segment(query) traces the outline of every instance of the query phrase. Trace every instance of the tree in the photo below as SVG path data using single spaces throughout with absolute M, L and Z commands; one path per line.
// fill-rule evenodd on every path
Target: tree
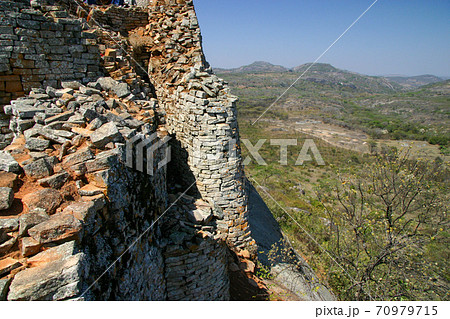
M 449 257 L 449 237 L 447 231 L 449 220 L 447 215 L 448 203 L 449 170 L 445 163 L 410 159 L 408 151 L 403 154 L 395 151 L 388 154 L 377 156 L 373 163 L 366 165 L 359 175 L 338 175 L 338 182 L 322 189 L 319 196 L 329 223 L 326 244 L 328 252 L 343 268 L 330 261 L 328 276 L 329 283 L 342 299 L 353 300 L 425 300 L 448 299 L 449 283 L 448 263 Z

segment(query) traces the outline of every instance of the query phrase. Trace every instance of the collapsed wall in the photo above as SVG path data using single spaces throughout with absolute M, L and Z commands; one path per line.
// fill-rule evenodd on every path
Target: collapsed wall
M 71 18 L 67 12 L 56 6 L 47 6 L 45 16 L 41 11 L 31 8 L 29 2 L 23 1 L 0 1 L 0 127 L 2 135 L 0 142 L 0 150 L 11 143 L 13 136 L 7 125 L 7 118 L 4 114 L 3 107 L 11 100 L 29 93 L 34 88 L 49 85 L 57 85 L 59 81 L 68 79 L 81 80 L 93 79 L 99 76 L 99 53 L 95 34 L 87 30 L 87 26 L 83 20 Z
M 0 64 L 6 75 L 22 91 L 12 92 L 0 90 L 5 102 L 1 136 L 4 150 L 0 154 L 0 299 L 17 300 L 229 300 L 230 294 L 228 245 L 232 249 L 250 247 L 253 243 L 247 226 L 247 207 L 240 156 L 235 101 L 222 81 L 214 76 L 204 60 L 199 29 L 192 2 L 178 0 L 176 4 L 154 2 L 149 12 L 150 24 L 138 32 L 152 40 L 140 48 L 140 56 L 135 47 L 131 48 L 139 63 L 149 69 L 151 85 L 143 81 L 137 71 L 140 67 L 129 62 L 122 46 L 124 29 L 107 32 L 84 19 L 70 16 L 63 6 L 34 5 L 33 10 L 22 1 L 0 1 L 3 11 L 2 28 L 9 31 L 1 36 L 0 51 L 5 57 Z M 168 167 L 157 167 L 166 154 L 167 145 L 158 148 L 153 158 L 154 174 L 137 169 L 139 159 L 145 167 L 150 158 L 137 159 L 136 142 L 148 139 L 156 133 L 161 139 L 169 133 L 172 138 L 173 158 Z M 176 191 L 168 195 L 169 171 L 178 173 L 175 183 L 194 183 L 198 192 L 189 196 Z M 102 10 L 104 17 L 131 17 L 139 8 L 104 9 L 92 8 L 91 16 L 100 16 L 95 10 Z M 130 148 L 134 157 L 130 167 L 127 156 Z M 65 48 L 57 51 L 53 38 Z M 30 83 L 29 73 L 39 75 Z M 102 70 L 110 76 L 98 78 Z M 21 53 L 26 47 L 34 52 Z M 17 58 L 26 63 L 16 64 Z M 51 68 L 62 63 L 63 67 Z

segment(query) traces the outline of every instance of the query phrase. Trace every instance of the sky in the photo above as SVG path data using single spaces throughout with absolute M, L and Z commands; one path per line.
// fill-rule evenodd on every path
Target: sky
M 207 59 L 213 67 L 231 68 L 249 64 L 255 61 L 265 61 L 288 68 L 315 61 L 375 0 L 197 0 L 193 0 L 202 32 L 204 49 Z M 380 0 L 317 62 L 329 63 L 338 68 L 370 75 L 412 75 L 429 74 L 450 77 L 450 0 Z

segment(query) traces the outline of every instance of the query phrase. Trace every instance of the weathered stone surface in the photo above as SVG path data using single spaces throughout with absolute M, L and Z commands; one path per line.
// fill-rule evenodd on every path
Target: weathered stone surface
M 69 155 L 63 160 L 63 165 L 70 166 L 85 162 L 89 160 L 94 158 L 94 155 L 91 150 L 87 147 L 77 151 L 76 153 Z
M 61 97 L 65 94 L 70 94 L 71 96 L 74 92 L 74 90 L 70 88 L 63 88 L 65 89 L 56 90 L 55 92 L 55 96 L 57 97 Z
M 54 122 L 61 121 L 67 121 L 70 117 L 74 115 L 74 112 L 70 111 L 55 115 L 46 119 L 45 120 L 45 124 L 47 125 Z
M 28 176 L 34 179 L 38 179 L 43 178 L 49 176 L 53 174 L 53 168 L 48 162 L 45 158 L 42 158 L 24 166 L 23 168 L 27 176 Z
M 44 187 L 49 187 L 57 189 L 60 189 L 67 181 L 69 177 L 69 174 L 64 171 L 49 177 L 38 180 L 39 185 L 43 186 Z
M 8 253 L 17 241 L 17 236 L 14 236 L 6 235 L 6 241 L 5 241 L 1 244 L 0 245 L 0 255 L 2 255 Z
M 50 144 L 50 141 L 44 139 L 34 138 L 30 138 L 26 140 L 26 145 L 25 145 L 29 150 L 34 151 L 43 151 L 48 148 L 49 148 Z
M 0 210 L 2 210 L 9 209 L 11 206 L 13 202 L 14 198 L 14 193 L 12 188 L 6 187 L 0 187 Z
M 81 87 L 81 83 L 77 81 L 62 81 L 61 84 L 62 88 L 66 89 L 70 89 L 77 90 Z
M 63 213 L 67 214 L 71 214 L 76 218 L 81 221 L 90 220 L 96 213 L 98 209 L 96 209 L 94 202 L 75 202 L 64 209 Z
M 103 90 L 110 91 L 114 89 L 119 83 L 110 77 L 102 77 L 98 79 L 97 82 L 101 87 Z
M 40 267 L 26 269 L 18 273 L 13 280 L 10 286 L 10 290 L 8 296 L 8 300 L 64 300 L 76 296 L 80 291 L 79 283 L 82 275 L 83 267 L 83 253 L 78 254 L 64 259 L 54 261 L 47 263 Z
M 103 194 L 106 190 L 95 186 L 91 184 L 88 184 L 79 189 L 78 194 L 79 192 L 80 196 L 93 196 Z
M 131 94 L 131 91 L 130 91 L 127 83 L 119 83 L 119 84 L 113 87 L 113 90 L 119 98 L 123 98 L 126 97 Z
M 192 210 L 188 211 L 188 217 L 193 223 L 202 224 L 206 224 L 210 222 L 212 218 L 212 213 L 210 208 L 209 210 L 203 209 L 194 209 L 196 210 Z
M 21 245 L 21 250 L 22 256 L 27 257 L 34 255 L 38 253 L 42 245 L 31 237 L 24 237 L 26 238 L 22 238 Z
M 28 232 L 32 238 L 41 243 L 60 242 L 60 241 L 69 239 L 77 237 L 82 228 L 81 223 L 73 216 L 69 214 L 63 214 L 59 214 L 53 215 L 50 219 L 29 229 Z
M 30 213 L 24 214 L 19 217 L 19 236 L 25 236 L 30 228 L 49 219 L 49 215 L 47 213 L 46 214 L 44 209 L 35 209 L 35 211 Z
M 39 131 L 40 135 L 49 140 L 55 143 L 62 144 L 70 142 L 70 140 L 73 136 L 73 134 L 69 134 L 72 132 L 69 132 L 61 130 L 55 130 L 46 128 L 44 128 Z
M 17 183 L 18 177 L 16 174 L 9 172 L 0 171 L 0 187 L 6 187 L 14 189 L 17 187 Z
M 97 89 L 84 86 L 83 86 L 81 87 L 80 88 L 80 93 L 87 95 L 100 94 L 101 92 L 101 91 Z
M 108 169 L 113 165 L 118 162 L 119 155 L 119 151 L 118 149 L 114 149 L 112 150 L 103 152 L 97 155 L 95 159 L 86 162 L 86 168 L 88 173 L 90 173 L 102 170 Z
M 94 131 L 101 127 L 103 125 L 103 121 L 101 119 L 97 118 L 94 118 L 89 125 L 87 125 L 86 129 Z
M 57 208 L 62 204 L 63 199 L 59 191 L 52 189 L 43 189 L 30 194 L 25 195 L 21 201 L 28 207 L 29 211 L 31 211 L 36 208 L 40 208 L 45 210 L 45 212 L 49 214 L 53 214 Z
M 102 148 L 107 144 L 111 142 L 115 141 L 120 137 L 120 133 L 115 123 L 111 122 L 110 122 L 103 125 L 93 133 L 90 135 L 91 143 L 98 148 Z
M 2 235 L 3 234 L 18 230 L 19 224 L 18 218 L 10 218 L 6 219 L 0 219 L 0 240 Z
M 8 172 L 14 172 L 16 173 L 20 171 L 20 167 L 16 160 L 6 151 L 0 151 L 0 170 Z
M 50 248 L 28 259 L 27 262 L 31 267 L 36 267 L 41 266 L 53 261 L 65 259 L 70 257 L 76 253 L 76 246 L 75 241 L 69 241 L 71 242 L 64 243 L 60 245 Z
M 8 278 L 6 279 L 0 279 L 0 301 L 6 301 L 7 299 L 7 295 L 12 278 Z
M 7 258 L 0 260 L 0 277 L 1 277 L 11 271 L 21 266 L 22 264 L 17 260 L 10 257 L 7 257 Z

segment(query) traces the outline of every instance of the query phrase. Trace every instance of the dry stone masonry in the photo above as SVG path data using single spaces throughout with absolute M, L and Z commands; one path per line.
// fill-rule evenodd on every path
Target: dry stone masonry
M 167 114 L 167 129 L 179 143 L 177 153 L 179 171 L 192 173 L 183 175 L 187 186 L 195 180 L 198 191 L 204 199 L 224 210 L 225 217 L 222 227 L 227 230 L 227 238 L 234 246 L 242 248 L 252 246 L 254 242 L 251 237 L 248 225 L 247 198 L 244 188 L 244 176 L 241 162 L 236 105 L 237 98 L 231 95 L 226 84 L 214 74 L 205 59 L 202 47 L 200 31 L 192 0 L 180 0 L 176 1 L 152 1 L 150 8 L 151 21 L 143 33 L 143 37 L 149 37 L 151 45 L 144 44 L 141 50 L 149 52 L 150 58 L 148 68 L 161 106 Z
M 242 273 L 245 281 L 253 276 L 254 264 L 248 260 L 255 249 L 247 223 L 247 200 L 240 154 L 235 102 L 225 83 L 213 74 L 203 55 L 200 32 L 192 1 L 152 1 L 148 7 L 74 7 L 71 1 L 0 1 L 0 106 L 0 259 L 0 300 L 230 300 L 230 273 Z M 153 174 L 137 169 L 139 159 L 146 165 L 150 158 L 137 158 L 136 141 L 144 140 L 155 134 L 159 137 L 155 141 L 170 137 L 170 145 L 164 144 L 153 153 Z M 167 166 L 158 167 L 169 147 L 172 151 L 172 159 Z M 236 266 L 237 259 L 230 250 L 238 251 L 242 259 L 242 267 Z M 131 148 L 133 162 L 130 167 L 127 157 Z M 192 183 L 194 191 L 184 192 Z

